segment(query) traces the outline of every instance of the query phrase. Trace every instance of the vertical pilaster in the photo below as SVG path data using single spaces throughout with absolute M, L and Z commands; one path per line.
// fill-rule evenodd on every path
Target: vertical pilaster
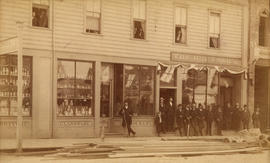
M 95 134 L 94 132 L 95 137 L 99 137 L 100 129 L 100 84 L 101 68 L 101 63 L 100 61 L 96 61 L 95 64 L 95 78 L 94 82 L 95 80 L 94 86 L 95 84 L 94 95 L 94 117 L 95 115 L 94 120 L 94 130 Z
M 155 96 L 155 100 L 156 98 L 155 103 L 155 113 L 159 111 L 159 102 L 160 98 L 159 100 L 160 96 L 160 73 L 157 73 L 156 78 L 155 93 L 156 91 Z
M 177 67 L 177 71 L 176 84 L 177 89 L 176 92 L 176 103 L 177 105 L 182 103 L 182 79 L 183 69 L 179 67 L 178 69 Z

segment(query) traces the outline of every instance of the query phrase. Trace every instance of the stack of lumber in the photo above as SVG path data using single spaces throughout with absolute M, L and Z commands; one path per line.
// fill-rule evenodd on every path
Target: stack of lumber
M 126 141 L 108 142 L 101 142 L 97 144 L 75 144 L 71 146 L 64 147 L 58 150 L 58 152 L 50 156 L 56 157 L 73 158 L 87 158 L 91 159 L 104 158 L 118 158 L 141 157 L 168 156 L 184 156 L 205 155 L 222 154 L 241 153 L 260 152 L 260 148 L 254 144 L 244 143 L 225 143 L 221 141 L 184 141 L 135 141 Z

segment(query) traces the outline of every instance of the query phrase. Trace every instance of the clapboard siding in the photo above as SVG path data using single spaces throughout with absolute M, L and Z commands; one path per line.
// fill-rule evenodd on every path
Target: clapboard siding
M 228 56 L 240 59 L 242 51 L 242 31 L 243 27 L 242 22 L 242 6 L 213 0 L 206 0 L 202 1 L 198 0 L 147 0 L 147 29 L 146 34 L 147 40 L 136 40 L 132 39 L 131 22 L 131 0 L 103 0 L 102 13 L 102 34 L 98 35 L 88 34 L 84 33 L 84 0 L 54 0 L 54 22 L 55 50 L 76 53 L 83 53 L 99 55 L 127 57 L 132 58 L 140 58 L 162 60 L 169 60 L 171 51 L 206 55 Z M 1 37 L 8 37 L 16 35 L 16 30 L 15 21 L 20 20 L 25 22 L 23 45 L 25 48 L 42 49 L 52 50 L 52 29 L 31 28 L 31 0 L 1 0 L 0 13 L 0 27 Z M 184 5 L 188 8 L 187 31 L 187 45 L 183 46 L 174 43 L 174 8 L 175 4 L 180 4 Z M 208 19 L 209 9 L 212 9 L 221 11 L 221 49 L 212 49 L 208 48 Z

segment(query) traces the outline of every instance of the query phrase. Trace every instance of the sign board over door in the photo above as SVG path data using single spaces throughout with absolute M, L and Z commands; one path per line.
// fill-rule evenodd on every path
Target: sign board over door
M 0 41 L 0 55 L 12 53 L 18 51 L 18 37 L 14 37 L 10 38 L 3 40 Z

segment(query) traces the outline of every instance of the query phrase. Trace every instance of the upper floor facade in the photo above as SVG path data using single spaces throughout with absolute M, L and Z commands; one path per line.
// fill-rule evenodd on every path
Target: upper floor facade
M 250 34 L 250 46 L 251 50 L 250 55 L 250 62 L 253 62 L 254 60 L 263 59 L 270 59 L 270 17 L 269 13 L 270 5 L 269 0 L 252 0 L 250 4 L 250 32 L 251 30 Z M 262 62 L 262 61 L 263 60 L 259 61 Z
M 151 60 L 166 61 L 171 60 L 171 53 L 192 54 L 202 56 L 209 56 L 226 57 L 240 59 L 245 57 L 245 53 L 248 21 L 248 2 L 239 0 L 0 0 L 0 38 L 3 39 L 16 35 L 16 21 L 20 21 L 24 22 L 23 36 L 23 48 L 27 49 L 46 50 L 58 52 L 117 57 L 146 59 Z

